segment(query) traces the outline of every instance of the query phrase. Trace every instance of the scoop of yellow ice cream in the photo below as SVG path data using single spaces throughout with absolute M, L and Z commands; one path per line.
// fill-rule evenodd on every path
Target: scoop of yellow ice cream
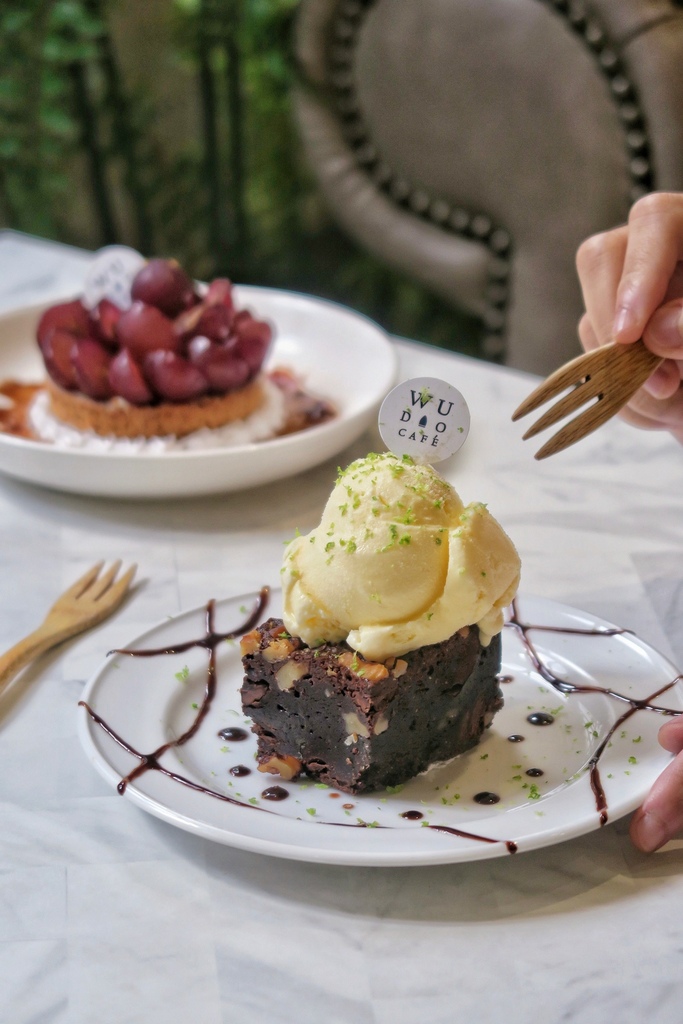
M 343 640 L 369 660 L 380 660 L 446 639 L 465 625 L 478 624 L 484 645 L 503 627 L 503 608 L 510 602 L 518 586 L 520 562 L 513 544 L 482 503 L 465 507 L 454 489 L 428 465 L 416 465 L 409 457 L 371 454 L 341 472 L 323 513 L 320 525 L 308 535 L 295 538 L 287 547 L 282 572 L 285 628 L 311 646 Z

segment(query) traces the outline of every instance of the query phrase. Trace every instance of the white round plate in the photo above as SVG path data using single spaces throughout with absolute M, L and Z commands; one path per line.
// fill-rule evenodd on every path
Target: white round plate
M 602 742 L 608 739 L 598 764 L 610 822 L 635 809 L 671 758 L 657 743 L 657 732 L 664 719 L 652 710 L 638 710 L 623 723 L 619 720 L 631 705 L 602 693 L 562 695 L 538 673 L 517 629 L 508 625 L 503 632 L 504 705 L 477 748 L 412 780 L 398 791 L 353 796 L 307 781 L 286 782 L 255 770 L 256 744 L 240 706 L 241 665 L 238 644 L 226 641 L 217 648 L 217 693 L 196 735 L 181 747 L 172 747 L 161 758 L 161 764 L 188 784 L 151 769 L 126 786 L 125 795 L 143 810 L 202 837 L 246 850 L 298 860 L 346 865 L 391 866 L 434 864 L 490 858 L 553 844 L 602 827 L 587 765 Z M 568 606 L 533 597 L 518 599 L 518 615 L 524 622 L 553 628 L 527 633 L 543 666 L 556 676 L 576 684 L 607 688 L 641 701 L 673 682 L 653 703 L 679 711 L 683 709 L 683 687 L 672 664 L 633 634 L 589 635 L 565 630 L 596 630 L 611 625 Z M 208 657 L 206 650 L 195 648 L 185 653 L 141 659 L 114 654 L 87 684 L 83 699 L 132 750 L 145 755 L 187 730 L 205 691 Z M 90 763 L 115 787 L 140 761 L 117 742 L 79 706 L 79 735 Z M 140 649 L 165 647 L 205 636 L 205 610 L 199 608 L 160 623 L 128 646 Z M 216 605 L 216 630 L 235 629 L 255 606 L 255 594 L 221 601 Z M 288 791 L 288 797 L 277 804 L 262 799 L 263 790 L 275 783 Z M 245 730 L 247 738 L 233 743 L 218 736 L 227 726 Z M 535 711 L 553 715 L 553 724 L 541 728 L 527 721 Z M 472 799 L 481 792 L 497 793 L 500 803 L 482 806 Z M 280 593 L 274 592 L 263 619 L 280 611 Z M 244 778 L 229 774 L 239 764 L 252 769 Z M 238 803 L 229 803 L 192 787 L 207 788 Z M 420 812 L 419 821 L 401 817 L 406 811 Z M 442 831 L 438 827 L 470 833 L 470 838 Z M 511 735 L 524 735 L 523 742 L 510 742 Z M 543 775 L 526 775 L 528 769 L 540 769 Z
M 274 324 L 276 336 L 267 366 L 286 365 L 299 374 L 310 392 L 332 401 L 339 413 L 333 420 L 299 433 L 229 449 L 171 452 L 156 454 L 98 453 L 65 449 L 0 433 L 0 470 L 19 479 L 73 493 L 120 498 L 142 498 L 181 497 L 240 490 L 294 474 L 321 463 L 355 440 L 374 420 L 383 397 L 394 383 L 397 365 L 395 351 L 385 332 L 370 320 L 342 306 L 313 297 L 266 288 L 240 286 L 235 288 L 236 303 Z M 35 340 L 35 326 L 45 306 L 22 309 L 0 318 L 0 380 L 42 381 L 46 375 Z

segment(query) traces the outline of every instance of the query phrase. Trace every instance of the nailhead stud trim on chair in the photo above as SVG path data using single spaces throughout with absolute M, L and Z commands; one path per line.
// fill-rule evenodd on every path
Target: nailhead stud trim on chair
M 340 0 L 333 24 L 332 39 L 328 52 L 328 79 L 334 92 L 337 112 L 342 120 L 346 139 L 353 150 L 357 162 L 381 190 L 397 204 L 436 224 L 444 230 L 482 242 L 490 249 L 492 257 L 486 294 L 487 305 L 484 315 L 485 336 L 482 343 L 483 354 L 491 360 L 503 361 L 505 346 L 506 309 L 509 301 L 513 240 L 504 226 L 495 223 L 483 211 L 470 211 L 455 207 L 408 181 L 386 164 L 367 130 L 356 91 L 353 71 L 354 51 L 365 14 L 377 0 Z M 580 0 L 536 0 L 557 14 L 593 55 L 600 71 L 607 79 L 625 133 L 625 146 L 629 155 L 632 202 L 655 188 L 647 131 L 635 90 L 625 71 L 616 48 L 611 45 L 604 29 Z

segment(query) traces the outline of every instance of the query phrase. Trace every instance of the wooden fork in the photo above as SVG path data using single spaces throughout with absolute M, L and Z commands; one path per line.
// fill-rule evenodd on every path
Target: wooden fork
M 516 421 L 571 387 L 571 391 L 547 410 L 523 435 L 523 441 L 536 435 L 593 400 L 591 405 L 566 424 L 543 445 L 534 456 L 540 460 L 565 449 L 595 430 L 620 410 L 649 377 L 663 360 L 652 352 L 639 340 L 632 344 L 611 343 L 577 357 L 558 369 L 536 388 L 514 412 L 512 419 Z
M 136 565 L 131 566 L 120 579 L 116 578 L 122 563 L 118 560 L 100 577 L 103 561 L 94 566 L 58 598 L 39 627 L 0 657 L 0 690 L 27 664 L 59 643 L 101 622 L 113 612 L 123 601 L 136 570 Z

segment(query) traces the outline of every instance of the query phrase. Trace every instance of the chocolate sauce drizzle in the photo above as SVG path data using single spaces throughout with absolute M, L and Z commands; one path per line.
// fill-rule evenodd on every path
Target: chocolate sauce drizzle
M 235 726 L 225 728 L 219 731 L 218 736 L 226 741 L 235 742 L 245 741 L 249 736 L 249 732 L 241 727 L 233 727 Z
M 611 636 L 630 633 L 634 631 L 616 627 L 600 627 L 588 629 L 566 627 L 540 626 L 523 622 L 519 617 L 518 602 L 514 598 L 511 608 L 511 614 L 504 626 L 514 629 L 520 638 L 533 667 L 546 682 L 563 695 L 579 693 L 599 693 L 629 705 L 628 709 L 616 720 L 594 752 L 587 764 L 590 775 L 590 783 L 595 799 L 601 825 L 605 825 L 608 820 L 607 802 L 598 767 L 598 762 L 615 732 L 637 711 L 646 710 L 665 716 L 677 716 L 683 713 L 654 704 L 654 700 L 672 688 L 683 678 L 681 674 L 644 699 L 636 699 L 604 687 L 574 684 L 555 676 L 543 663 L 529 635 L 530 630 L 588 636 Z M 542 713 L 528 716 L 529 721 L 539 717 Z M 538 725 L 552 724 L 545 721 L 532 721 Z
M 210 654 L 203 699 L 189 728 L 176 739 L 166 742 L 149 754 L 142 754 L 125 741 L 84 701 L 79 701 L 79 706 L 84 707 L 92 719 L 122 748 L 138 759 L 139 763 L 128 775 L 121 779 L 116 790 L 123 795 L 128 784 L 149 770 L 155 770 L 184 785 L 235 805 L 253 807 L 227 795 L 216 792 L 170 770 L 160 763 L 159 758 L 171 748 L 181 746 L 197 733 L 208 711 L 216 691 L 216 648 L 221 643 L 239 636 L 255 627 L 265 611 L 270 592 L 268 587 L 263 587 L 260 591 L 253 610 L 241 625 L 225 633 L 216 633 L 214 626 L 215 600 L 210 600 L 205 609 L 206 632 L 203 637 L 165 648 L 147 649 L 119 649 L 108 653 L 140 657 L 150 657 L 179 654 L 196 647 L 204 648 Z M 243 739 L 248 735 L 245 730 L 238 729 L 232 739 Z M 232 730 L 223 730 L 224 734 Z
M 160 763 L 160 758 L 171 748 L 181 746 L 197 733 L 208 711 L 216 691 L 216 649 L 219 644 L 242 635 L 255 627 L 262 617 L 269 599 L 269 587 L 262 587 L 252 611 L 241 625 L 225 633 L 216 633 L 214 626 L 215 600 L 208 601 L 205 610 L 206 631 L 204 637 L 164 648 L 148 649 L 119 649 L 108 653 L 138 657 L 151 657 L 178 654 L 195 647 L 207 649 L 209 658 L 204 696 L 191 725 L 177 738 L 163 744 L 149 754 L 140 753 L 114 731 L 85 701 L 78 701 L 93 721 L 122 748 L 138 760 L 138 765 L 117 784 L 117 791 L 123 795 L 128 784 L 149 770 L 155 770 L 184 786 L 237 806 L 270 813 L 276 813 L 253 803 L 247 803 L 204 786 L 167 768 Z M 601 627 L 594 629 L 584 629 L 534 625 L 521 621 L 515 599 L 505 626 L 517 631 L 533 667 L 545 681 L 562 694 L 583 693 L 600 693 L 628 705 L 598 746 L 587 764 L 591 786 L 602 826 L 608 821 L 607 803 L 598 768 L 598 763 L 612 736 L 637 711 L 646 710 L 666 716 L 676 716 L 683 713 L 657 705 L 652 702 L 683 678 L 680 674 L 645 699 L 635 699 L 604 687 L 573 684 L 554 675 L 543 663 L 529 635 L 530 630 L 589 636 L 610 636 L 633 632 L 626 629 Z M 491 838 L 449 826 L 423 822 L 420 827 L 489 844 L 503 843 L 510 855 L 518 851 L 515 841 Z M 249 733 L 238 727 L 229 727 L 218 732 L 221 738 L 234 742 L 246 739 Z M 277 802 L 288 797 L 288 790 L 274 785 L 260 794 L 264 799 Z M 529 716 L 529 721 L 539 725 L 550 725 L 553 717 L 537 713 Z M 475 798 L 480 804 L 495 803 L 499 799 L 495 793 L 480 793 Z M 424 817 L 421 811 L 405 811 L 400 816 L 407 820 L 416 821 Z M 347 827 L 371 827 L 359 818 L 358 824 L 321 822 L 317 824 L 338 824 Z M 251 770 L 239 765 L 230 770 L 233 775 L 247 775 Z M 525 737 L 512 735 L 507 738 L 513 742 L 521 742 Z M 529 769 L 528 775 L 544 774 L 540 769 Z M 499 676 L 499 682 L 511 682 L 513 677 Z M 343 804 L 344 808 L 352 808 L 354 804 Z M 372 823 L 372 827 L 386 828 Z
M 489 844 L 493 844 L 503 842 L 510 854 L 516 853 L 518 849 L 517 845 L 514 841 L 508 840 L 499 840 L 464 831 L 453 827 L 441 825 L 428 825 L 427 827 L 433 830 L 458 836 L 459 837 L 472 839 Z

